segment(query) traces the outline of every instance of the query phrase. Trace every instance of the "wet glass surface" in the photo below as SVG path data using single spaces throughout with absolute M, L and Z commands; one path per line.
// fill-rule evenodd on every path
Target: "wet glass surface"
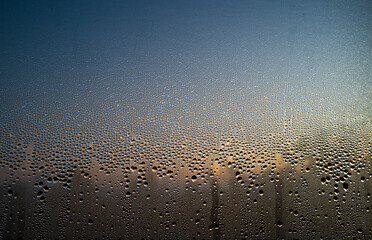
M 371 4 L 366 1 L 82 1 L 0 1 L 0 177 L 2 185 L 0 196 L 0 239 L 372 239 L 371 191 L 371 86 Z

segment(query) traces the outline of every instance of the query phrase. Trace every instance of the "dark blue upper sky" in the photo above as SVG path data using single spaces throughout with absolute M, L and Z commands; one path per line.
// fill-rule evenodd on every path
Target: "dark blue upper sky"
M 370 33 L 368 29 L 370 6 L 367 1 L 100 1 L 0 1 L 0 86 L 4 89 L 41 87 L 65 84 L 92 86 L 99 86 L 106 81 L 120 81 L 129 84 L 145 83 L 154 85 L 166 82 L 183 82 L 188 81 L 197 83 L 215 81 L 225 83 L 248 81 L 285 81 L 305 73 L 302 80 L 318 74 L 318 79 L 330 69 L 342 69 L 358 58 L 362 49 L 368 46 L 366 42 Z

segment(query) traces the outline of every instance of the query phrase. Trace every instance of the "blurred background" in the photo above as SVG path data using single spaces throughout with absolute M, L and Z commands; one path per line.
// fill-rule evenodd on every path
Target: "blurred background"
M 0 239 L 308 239 L 372 239 L 371 193 L 371 129 L 372 56 L 371 44 L 372 4 L 368 1 L 143 1 L 4 1 L 0 2 L 0 158 L 1 199 Z

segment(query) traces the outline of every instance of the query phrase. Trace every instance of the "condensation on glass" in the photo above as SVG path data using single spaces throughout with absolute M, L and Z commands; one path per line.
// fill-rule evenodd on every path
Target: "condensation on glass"
M 0 177 L 2 185 L 0 203 L 0 239 L 372 239 L 371 191 L 371 91 L 370 10 L 368 1 L 284 1 L 210 2 L 188 1 L 130 2 L 126 1 L 28 2 L 5 1 L 1 3 L 0 74 Z

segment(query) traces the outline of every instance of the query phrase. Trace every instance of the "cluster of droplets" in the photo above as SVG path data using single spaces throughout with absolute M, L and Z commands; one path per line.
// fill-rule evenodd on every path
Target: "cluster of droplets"
M 214 238 L 231 236 L 244 237 L 299 237 L 329 228 L 337 230 L 337 224 L 351 231 L 349 236 L 367 236 L 372 230 L 367 227 L 369 220 L 361 220 L 370 211 L 371 145 L 370 122 L 361 115 L 344 115 L 316 101 L 305 104 L 305 98 L 294 96 L 290 99 L 278 90 L 259 92 L 262 86 L 248 90 L 242 90 L 235 95 L 221 91 L 218 95 L 200 92 L 180 94 L 168 92 L 160 96 L 137 99 L 130 95 L 114 101 L 99 101 L 91 108 L 67 107 L 56 110 L 43 106 L 28 107 L 2 115 L 0 164 L 4 183 L 4 193 L 11 205 L 3 213 L 14 220 L 6 236 L 18 236 L 11 233 L 18 223 L 16 219 L 37 219 L 41 216 L 46 216 L 50 223 L 62 222 L 60 232 L 69 229 L 75 229 L 74 234 L 91 232 L 92 236 L 103 236 L 109 232 L 120 235 L 124 230 L 134 238 L 154 235 L 171 238 L 188 227 L 187 236 Z M 344 217 L 354 210 L 354 221 L 360 220 L 360 225 Z M 22 185 L 31 187 L 30 196 L 22 189 Z M 63 216 L 54 217 L 56 210 L 63 212 Z M 34 209 L 32 213 L 21 213 L 27 208 Z M 18 206 L 20 200 L 27 201 L 26 205 Z M 327 219 L 337 220 L 331 225 Z M 310 228 L 315 221 L 318 227 Z M 46 224 L 42 220 L 34 224 Z M 325 238 L 330 236 L 319 234 Z

